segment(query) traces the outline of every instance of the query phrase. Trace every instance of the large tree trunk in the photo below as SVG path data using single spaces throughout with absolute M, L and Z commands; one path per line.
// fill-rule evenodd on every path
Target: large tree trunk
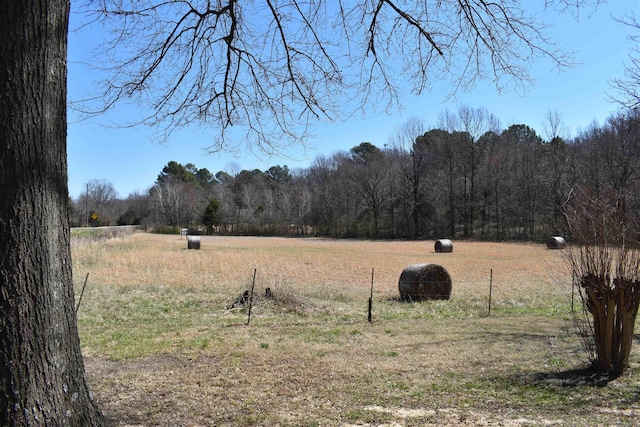
M 75 314 L 67 208 L 68 202 L 66 140 L 66 64 L 69 0 L 7 0 L 0 7 L 0 81 L 2 95 L 0 99 L 0 416 L 0 426 L 96 426 L 106 424 L 93 402 L 87 383 L 81 354 Z

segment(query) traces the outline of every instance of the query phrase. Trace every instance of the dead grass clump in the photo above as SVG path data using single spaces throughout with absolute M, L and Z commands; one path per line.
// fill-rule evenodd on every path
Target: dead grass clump
M 290 284 L 280 283 L 270 288 L 271 297 L 270 298 L 276 306 L 287 311 L 303 316 L 307 315 L 312 308 L 312 303 L 299 295 Z
M 313 311 L 314 306 L 309 299 L 301 296 L 294 288 L 291 284 L 280 282 L 275 282 L 263 289 L 254 289 L 253 296 L 249 289 L 243 290 L 227 307 L 228 310 L 242 311 L 247 310 L 251 304 L 253 310 L 259 310 L 267 312 L 280 313 L 291 313 L 302 316 L 307 316 Z

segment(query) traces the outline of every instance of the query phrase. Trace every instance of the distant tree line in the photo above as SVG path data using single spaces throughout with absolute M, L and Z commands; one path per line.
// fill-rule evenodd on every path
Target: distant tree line
M 548 113 L 544 138 L 525 124 L 514 124 L 501 131 L 495 117 L 483 109 L 463 108 L 441 114 L 439 127 L 426 130 L 420 119 L 411 119 L 395 131 L 383 148 L 364 141 L 349 150 L 318 156 L 308 168 L 295 170 L 277 164 L 266 170 L 242 170 L 236 173 L 220 171 L 214 174 L 189 163 L 185 165 L 172 161 L 166 165 L 148 191 L 131 194 L 125 199 L 118 199 L 106 181 L 91 181 L 86 193 L 73 202 L 71 216 L 73 225 L 111 225 L 138 224 L 150 229 L 174 231 L 183 226 L 205 233 L 273 235 L 309 235 L 363 238 L 470 238 L 494 240 L 543 240 L 552 235 L 567 236 L 568 227 L 563 208 L 576 194 L 613 192 L 624 199 L 625 209 L 633 212 L 639 209 L 640 179 L 640 130 L 636 114 L 621 113 L 607 119 L 603 126 L 595 123 L 572 139 L 565 139 L 558 114 Z

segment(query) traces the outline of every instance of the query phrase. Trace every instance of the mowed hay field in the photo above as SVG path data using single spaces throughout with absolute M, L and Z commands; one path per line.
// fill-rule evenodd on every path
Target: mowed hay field
M 72 247 L 80 336 L 89 382 L 101 409 L 116 426 L 421 426 L 640 425 L 640 386 L 637 369 L 640 359 L 637 342 L 632 353 L 632 370 L 611 382 L 590 373 L 571 309 L 571 278 L 561 251 L 547 249 L 544 245 L 454 241 L 453 253 L 434 254 L 434 242 L 370 241 L 202 236 L 200 250 L 187 250 L 187 240 L 178 236 L 136 234 L 131 237 Z M 416 263 L 436 263 L 448 269 L 453 285 L 451 300 L 411 303 L 399 301 L 398 278 L 406 266 Z M 249 319 L 248 307 L 233 304 L 253 283 L 254 271 L 256 296 Z M 373 320 L 368 323 L 367 310 L 373 271 Z M 492 279 L 492 306 L 488 317 L 491 275 Z M 263 297 L 267 286 L 272 290 L 272 298 Z M 582 309 L 576 295 L 576 314 Z

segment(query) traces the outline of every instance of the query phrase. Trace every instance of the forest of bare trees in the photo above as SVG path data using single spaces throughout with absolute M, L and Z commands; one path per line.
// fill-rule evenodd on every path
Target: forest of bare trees
M 367 142 L 356 142 L 350 150 L 317 156 L 308 168 L 293 170 L 279 164 L 266 170 L 241 170 L 233 174 L 222 171 L 214 173 L 190 163 L 185 165 L 169 161 L 148 191 L 113 200 L 108 204 L 97 204 L 97 191 L 109 182 L 92 181 L 87 192 L 75 201 L 71 220 L 74 225 L 84 225 L 86 212 L 97 213 L 102 225 L 139 224 L 149 229 L 172 230 L 183 227 L 227 234 L 292 235 L 314 235 L 338 237 L 399 238 L 470 238 L 494 240 L 543 240 L 552 234 L 569 237 L 563 207 L 579 191 L 624 193 L 627 209 L 636 209 L 640 169 L 640 133 L 635 115 L 622 113 L 609 118 L 601 125 L 595 123 L 574 138 L 564 139 L 560 117 L 550 112 L 543 137 L 527 125 L 519 124 L 500 129 L 498 120 L 486 110 L 460 106 L 458 111 L 441 113 L 440 127 L 429 129 L 417 118 L 412 118 L 397 129 L 383 148 Z

